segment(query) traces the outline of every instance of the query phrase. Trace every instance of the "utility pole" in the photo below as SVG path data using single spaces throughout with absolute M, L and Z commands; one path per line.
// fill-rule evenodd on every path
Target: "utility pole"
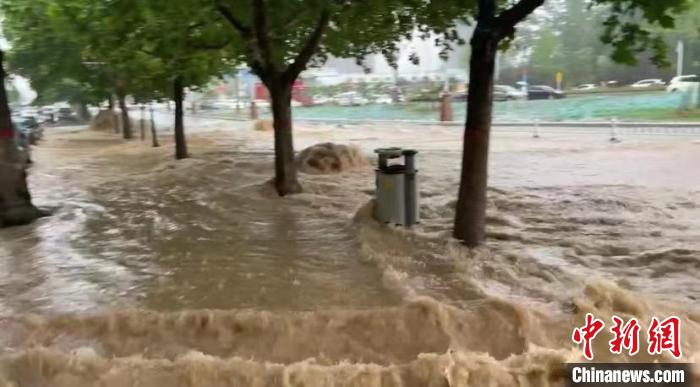
M 683 74 L 684 58 L 684 43 L 682 40 L 678 40 L 676 51 L 677 55 L 677 76 L 682 76 Z
M 501 52 L 499 49 L 496 54 L 495 64 L 494 79 L 497 84 L 500 80 L 501 66 Z

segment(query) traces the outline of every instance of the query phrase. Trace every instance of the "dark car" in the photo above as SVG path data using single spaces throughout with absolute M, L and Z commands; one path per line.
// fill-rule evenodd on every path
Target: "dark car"
M 560 99 L 565 98 L 564 92 L 560 91 L 548 86 L 540 85 L 542 86 L 530 86 L 528 89 L 528 99 L 531 100 L 554 99 Z
M 25 158 L 26 162 L 31 163 L 30 152 L 30 146 L 36 142 L 35 137 L 34 130 L 26 124 L 24 120 L 20 117 L 16 117 L 12 116 L 13 124 L 15 131 L 15 143 L 18 148 L 21 155 Z
M 42 139 L 43 135 L 43 129 L 35 117 L 27 116 L 13 116 L 12 119 L 15 126 L 17 132 L 23 137 L 22 141 L 26 141 L 31 145 L 35 145 Z M 21 143 L 20 146 L 24 146 Z

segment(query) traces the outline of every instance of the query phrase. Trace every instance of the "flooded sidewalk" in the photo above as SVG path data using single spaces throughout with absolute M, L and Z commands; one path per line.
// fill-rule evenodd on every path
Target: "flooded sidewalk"
M 641 319 L 677 315 L 683 320 L 683 361 L 700 364 L 700 145 L 687 138 L 635 137 L 614 145 L 597 136 L 560 134 L 534 140 L 528 133 L 494 133 L 487 246 L 471 252 L 450 239 L 460 164 L 461 130 L 447 127 L 305 126 L 296 130 L 297 151 L 321 141 L 356 145 L 371 160 L 374 147 L 401 146 L 418 148 L 422 224 L 411 230 L 385 227 L 371 219 L 374 170 L 369 164 L 340 174 L 300 175 L 305 193 L 279 199 L 268 183 L 273 174 L 272 133 L 223 126 L 190 134 L 191 159 L 172 161 L 172 144 L 164 137 L 162 147 L 154 149 L 138 141 L 124 142 L 112 134 L 78 130 L 46 131 L 47 140 L 36 149 L 29 182 L 37 205 L 54 208 L 54 215 L 27 227 L 0 230 L 0 386 L 23 385 L 72 386 L 240 386 L 466 386 L 561 385 L 561 363 L 583 359 L 570 340 L 573 327 L 581 324 L 587 312 L 608 320 L 614 314 Z M 597 350 L 601 360 L 642 362 L 670 358 L 640 354 L 633 358 L 611 356 L 601 333 Z

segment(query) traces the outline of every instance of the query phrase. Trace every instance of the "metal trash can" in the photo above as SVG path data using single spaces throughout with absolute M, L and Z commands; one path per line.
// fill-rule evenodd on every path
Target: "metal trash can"
M 411 226 L 419 222 L 419 201 L 416 174 L 415 159 L 417 151 L 409 149 L 405 150 L 398 148 L 381 148 L 375 150 L 379 157 L 378 166 L 376 170 L 376 199 L 375 218 L 383 223 L 406 226 Z M 389 160 L 398 159 L 403 157 L 403 164 L 398 163 L 390 164 Z

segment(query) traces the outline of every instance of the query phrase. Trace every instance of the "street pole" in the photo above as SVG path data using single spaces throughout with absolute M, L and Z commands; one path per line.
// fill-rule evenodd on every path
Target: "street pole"
M 500 81 L 501 65 L 501 53 L 499 49 L 496 53 L 494 77 L 495 83 L 497 83 Z
M 677 55 L 677 76 L 682 76 L 683 74 L 684 58 L 684 43 L 682 40 L 678 40 L 676 51 Z
M 236 69 L 234 86 L 235 102 L 235 109 L 237 113 L 240 111 L 240 82 L 239 69 Z

